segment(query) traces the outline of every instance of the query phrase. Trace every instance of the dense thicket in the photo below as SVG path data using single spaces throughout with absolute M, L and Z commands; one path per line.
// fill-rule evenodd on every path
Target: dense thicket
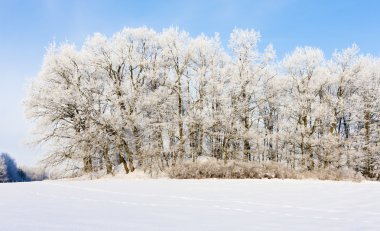
M 40 74 L 33 82 L 25 103 L 27 115 L 37 123 L 36 143 L 45 142 L 50 149 L 44 161 L 49 166 L 69 166 L 89 172 L 105 169 L 111 174 L 116 165 L 122 164 L 127 173 L 137 168 L 156 168 L 161 170 L 187 160 L 196 161 L 199 156 L 213 157 L 221 161 L 238 160 L 262 164 L 266 162 L 277 162 L 291 169 L 313 170 L 324 169 L 350 169 L 372 178 L 379 177 L 380 152 L 379 139 L 380 132 L 379 111 L 380 62 L 378 58 L 358 53 L 359 49 L 355 46 L 334 53 L 331 59 L 326 59 L 322 51 L 311 47 L 299 47 L 278 62 L 271 44 L 263 52 L 258 49 L 260 34 L 253 30 L 236 29 L 231 33 L 228 50 L 224 50 L 217 35 L 210 37 L 203 35 L 193 38 L 187 33 L 175 28 L 166 29 L 159 33 L 144 27 L 135 29 L 127 28 L 109 38 L 98 33 L 90 37 L 79 50 L 72 44 L 53 45 L 48 49 Z

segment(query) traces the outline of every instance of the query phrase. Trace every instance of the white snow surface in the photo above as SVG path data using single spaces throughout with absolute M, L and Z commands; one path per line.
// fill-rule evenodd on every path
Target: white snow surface
M 339 182 L 308 180 L 193 180 L 108 178 L 96 180 L 64 180 L 22 183 L 0 184 L 0 230 L 99 230 L 103 231 L 124 230 L 219 230 L 233 231 L 238 230 L 380 230 L 380 183 L 372 182 Z

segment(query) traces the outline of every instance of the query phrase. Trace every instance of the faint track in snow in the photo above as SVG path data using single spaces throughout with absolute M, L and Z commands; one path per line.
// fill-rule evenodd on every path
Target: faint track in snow
M 76 189 L 84 191 L 110 194 L 124 196 L 133 197 L 154 198 L 171 199 L 183 201 L 206 202 L 212 204 L 198 204 L 197 206 L 186 204 L 177 205 L 180 207 L 186 207 L 209 208 L 219 209 L 227 211 L 232 211 L 244 213 L 251 213 L 256 214 L 261 213 L 266 214 L 271 213 L 272 210 L 280 211 L 282 212 L 276 212 L 275 215 L 300 218 L 324 219 L 337 221 L 343 219 L 338 216 L 342 216 L 349 212 L 348 210 L 331 208 L 326 209 L 291 205 L 287 204 L 278 204 L 264 203 L 232 199 L 231 200 L 221 199 L 207 199 L 198 197 L 166 195 L 148 194 L 134 193 L 115 191 L 86 187 L 82 187 L 73 185 L 62 184 L 47 182 L 43 183 L 59 187 Z M 168 205 L 157 203 L 141 203 L 122 200 L 95 200 L 91 199 L 86 201 L 110 203 L 131 206 L 157 207 L 158 206 L 168 206 Z M 316 216 L 312 214 L 308 215 L 294 215 L 293 213 L 289 213 L 289 210 L 298 210 L 314 212 L 318 212 L 327 215 L 323 216 Z M 368 211 L 363 211 L 360 213 L 372 216 L 380 215 L 380 213 Z M 247 206 L 249 208 L 242 208 L 235 205 L 237 204 Z M 235 204 L 233 207 L 223 205 L 228 204 L 229 203 Z M 86 200 L 86 198 L 81 198 L 77 197 L 76 200 Z M 214 204 L 218 202 L 218 206 Z

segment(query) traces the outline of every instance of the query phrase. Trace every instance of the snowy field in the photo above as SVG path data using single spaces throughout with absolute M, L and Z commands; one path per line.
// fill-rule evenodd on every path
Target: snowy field
M 370 182 L 359 183 L 304 180 L 188 180 L 151 179 L 104 179 L 89 181 L 50 181 L 26 183 L 0 184 L 0 230 L 99 230 L 103 231 L 114 230 L 225 230 L 231 231 L 240 230 L 380 230 L 380 183 Z

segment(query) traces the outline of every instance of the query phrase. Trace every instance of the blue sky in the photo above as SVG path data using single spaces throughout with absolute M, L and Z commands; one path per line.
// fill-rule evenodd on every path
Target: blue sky
M 21 164 L 34 164 L 40 156 L 40 149 L 32 150 L 25 146 L 30 125 L 24 118 L 22 104 L 28 82 L 38 74 L 47 45 L 53 41 L 59 42 L 68 41 L 79 45 L 90 35 L 96 32 L 111 35 L 125 27 L 147 26 L 158 30 L 171 26 L 177 26 L 187 31 L 194 36 L 201 33 L 211 35 L 215 32 L 219 32 L 224 44 L 228 41 L 229 34 L 234 27 L 257 29 L 262 35 L 262 48 L 269 43 L 273 44 L 280 58 L 298 46 L 308 45 L 321 48 L 328 58 L 335 49 L 342 49 L 354 43 L 358 44 L 362 52 L 380 56 L 380 1 L 340 0 L 331 1 L 325 0 L 314 1 L 310 0 L 266 0 L 258 1 L 218 0 L 162 1 L 94 0 L 40 0 L 0 0 L 0 151 L 9 153 Z

